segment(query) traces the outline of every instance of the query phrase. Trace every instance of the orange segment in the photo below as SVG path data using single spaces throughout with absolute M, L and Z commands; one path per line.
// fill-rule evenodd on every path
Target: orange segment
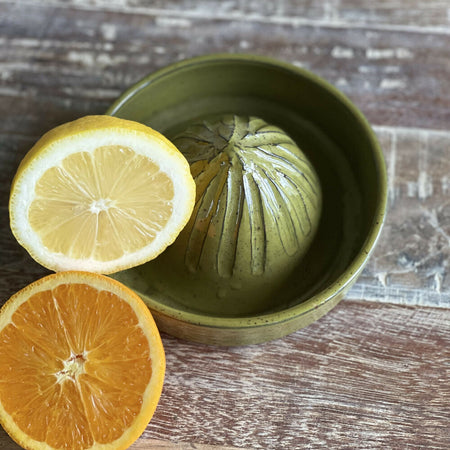
M 138 296 L 118 282 L 101 275 L 81 272 L 60 272 L 37 281 L 13 296 L 3 307 L 0 317 L 0 420 L 7 432 L 21 445 L 29 449 L 48 448 L 80 449 L 121 448 L 126 448 L 140 436 L 153 414 L 161 393 L 165 367 L 165 357 L 158 331 L 149 310 Z

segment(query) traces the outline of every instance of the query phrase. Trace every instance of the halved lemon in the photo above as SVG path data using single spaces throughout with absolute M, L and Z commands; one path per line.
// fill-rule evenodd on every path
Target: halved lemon
M 72 122 L 62 125 L 48 132 L 38 141 L 21 162 L 12 184 L 9 207 L 11 229 L 17 240 L 37 262 L 54 271 L 79 270 L 107 274 L 138 265 L 154 258 L 173 242 L 190 217 L 194 205 L 195 187 L 187 161 L 172 143 L 159 133 L 143 124 L 109 116 L 87 116 Z
M 165 356 L 160 336 L 149 309 L 135 293 L 118 282 L 100 274 L 67 271 L 49 275 L 27 286 L 9 299 L 0 311 L 0 422 L 13 439 L 26 449 L 69 449 L 73 450 L 92 449 L 126 449 L 141 435 L 153 415 L 161 395 L 165 370 Z

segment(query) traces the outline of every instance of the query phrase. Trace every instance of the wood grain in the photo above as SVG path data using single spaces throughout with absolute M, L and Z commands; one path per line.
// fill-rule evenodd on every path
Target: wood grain
M 373 125 L 385 155 L 389 180 L 389 211 L 383 233 L 365 270 L 340 305 L 316 323 L 285 338 L 262 345 L 228 349 L 196 345 L 163 335 L 167 358 L 167 375 L 162 397 L 154 418 L 133 449 L 201 450 L 262 449 L 450 449 L 450 277 L 449 273 L 450 223 L 450 40 L 449 1 L 396 0 L 377 2 L 366 0 L 328 0 L 321 2 L 288 0 L 249 2 L 242 0 L 156 0 L 150 3 L 144 0 L 0 0 L 0 237 L 0 304 L 22 287 L 47 273 L 16 243 L 9 229 L 8 206 L 9 186 L 20 160 L 40 135 L 53 126 L 87 114 L 102 113 L 123 90 L 148 73 L 186 57 L 215 52 L 247 52 L 276 57 L 313 71 L 337 86 L 353 100 Z M 13 450 L 19 448 L 0 430 L 0 448 Z
M 147 429 L 149 435 L 163 439 L 169 434 L 174 441 L 203 443 L 267 449 L 336 448 L 345 441 L 345 448 L 448 448 L 450 437 L 447 422 L 450 412 L 450 389 L 448 382 L 450 371 L 450 315 L 448 310 L 429 309 L 425 310 L 372 303 L 346 301 L 328 315 L 311 326 L 284 339 L 262 345 L 233 349 L 219 349 L 185 343 L 165 336 L 164 343 L 167 353 L 167 376 L 162 398 L 155 417 Z
M 449 271 L 450 249 L 450 133 L 426 130 L 375 127 L 376 132 L 385 155 L 389 181 L 389 200 L 387 220 L 377 247 L 357 284 L 348 294 L 348 298 L 382 301 L 411 305 L 425 305 L 450 308 L 450 282 Z
M 309 0 L 286 0 L 249 2 L 245 0 L 229 0 L 225 2 L 214 0 L 155 0 L 150 3 L 145 0 L 71 0 L 63 2 L 56 0 L 47 0 L 46 5 L 54 5 L 60 7 L 83 9 L 93 11 L 111 11 L 149 15 L 157 15 L 162 21 L 166 17 L 180 17 L 186 20 L 192 17 L 220 18 L 260 21 L 307 23 L 312 21 L 346 27 L 366 25 L 378 26 L 403 27 L 408 30 L 412 28 L 422 31 L 433 30 L 446 33 L 448 25 L 448 3 L 441 0 L 429 0 L 425 2 L 418 0 L 395 0 L 387 2 L 374 2 L 370 0 L 327 0 L 316 2 Z M 19 2 L 25 4 L 41 4 L 40 0 L 29 0 Z
M 173 450 L 198 448 L 204 445 L 259 449 L 347 448 L 370 449 L 448 449 L 450 444 L 448 421 L 450 413 L 450 311 L 432 308 L 422 309 L 364 302 L 344 301 L 328 315 L 309 327 L 283 339 L 261 345 L 227 349 L 192 344 L 164 335 L 163 340 L 167 356 L 167 373 L 163 393 L 155 415 L 144 434 L 132 448 L 152 448 L 154 440 L 173 441 L 167 448 Z
M 4 62 L 0 100 L 17 102 L 21 121 L 29 125 L 33 133 L 38 133 L 60 121 L 89 112 L 102 112 L 122 90 L 148 73 L 167 64 L 184 58 L 212 52 L 249 52 L 277 57 L 314 71 L 339 87 L 359 106 L 373 124 L 445 129 L 450 121 L 450 94 L 447 81 L 450 56 L 450 36 L 439 32 L 424 34 L 416 30 L 375 30 L 368 25 L 353 27 L 331 27 L 328 23 L 300 25 L 267 21 L 229 19 L 221 16 L 184 16 L 183 20 L 170 16 L 159 16 L 151 10 L 144 15 L 139 8 L 122 8 L 118 11 L 100 1 L 101 9 L 76 9 L 76 5 L 85 6 L 91 2 L 69 3 L 51 2 L 56 6 L 45 6 L 38 2 L 26 2 L 26 13 L 21 3 L 0 3 L 0 27 L 3 41 L 0 47 L 0 59 Z M 40 112 L 41 122 L 37 123 L 36 115 L 26 114 L 31 110 Z M 17 123 L 17 116 L 6 121 L 10 124 Z M 29 102 L 34 103 L 32 109 L 28 108 Z

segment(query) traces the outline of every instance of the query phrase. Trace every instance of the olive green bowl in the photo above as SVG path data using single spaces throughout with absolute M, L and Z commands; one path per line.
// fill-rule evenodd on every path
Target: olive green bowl
M 322 191 L 322 210 L 317 232 L 308 251 L 293 272 L 276 291 L 271 302 L 261 303 L 261 308 L 250 311 L 238 307 L 226 313 L 211 306 L 217 299 L 212 299 L 207 309 L 187 304 L 182 293 L 190 290 L 189 284 L 180 280 L 178 289 L 163 283 L 156 273 L 139 266 L 113 276 L 135 290 L 150 308 L 161 331 L 188 340 L 215 345 L 242 345 L 258 343 L 282 337 L 310 324 L 332 309 L 343 297 L 362 271 L 378 239 L 386 213 L 386 169 L 381 149 L 369 124 L 360 111 L 338 90 L 316 75 L 286 63 L 253 55 L 220 54 L 200 57 L 180 62 L 151 74 L 126 91 L 108 110 L 107 114 L 144 123 L 166 135 L 169 139 L 191 122 L 215 116 L 230 114 L 259 117 L 280 128 L 290 136 L 311 162 L 319 178 Z M 170 273 L 172 267 L 164 267 L 164 253 L 151 263 Z M 175 286 L 178 280 L 172 275 L 171 282 Z M 199 296 L 204 295 L 197 286 Z

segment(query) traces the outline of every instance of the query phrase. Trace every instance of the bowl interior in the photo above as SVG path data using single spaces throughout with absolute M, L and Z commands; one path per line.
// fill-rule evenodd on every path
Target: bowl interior
M 378 236 L 384 212 L 385 196 L 385 179 L 383 159 L 374 135 L 365 119 L 347 98 L 317 76 L 286 64 L 249 56 L 216 55 L 175 64 L 144 79 L 128 91 L 109 109 L 108 114 L 145 123 L 170 138 L 192 121 L 222 114 L 234 114 L 258 116 L 281 128 L 292 137 L 314 165 L 319 177 L 323 192 L 323 206 L 319 229 L 309 251 L 290 278 L 286 281 L 273 301 L 251 311 L 237 308 L 232 314 L 226 314 L 226 319 L 239 319 L 260 316 L 266 317 L 283 312 L 296 315 L 296 308 L 315 308 L 351 283 L 362 268 Z M 161 261 L 160 257 L 148 264 L 116 274 L 116 278 L 135 289 L 153 309 L 195 317 L 197 321 L 221 318 L 224 314 L 215 312 L 211 306 L 206 310 L 192 307 L 183 301 L 182 291 L 185 287 L 169 289 L 159 282 L 156 267 Z

